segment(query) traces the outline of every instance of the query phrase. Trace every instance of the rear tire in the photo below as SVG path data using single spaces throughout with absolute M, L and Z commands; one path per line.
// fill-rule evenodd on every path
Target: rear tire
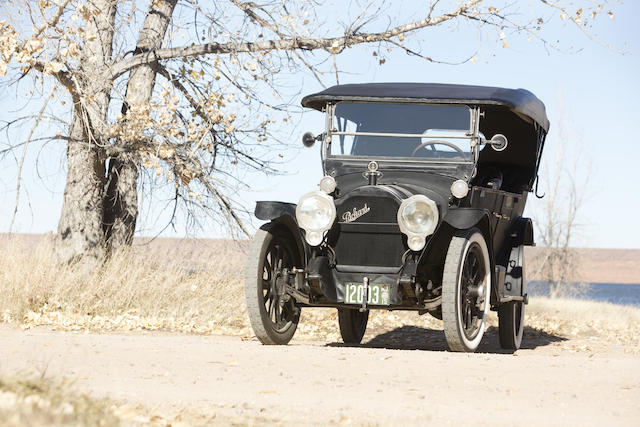
M 361 342 L 366 330 L 369 314 L 369 310 L 362 312 L 358 309 L 338 308 L 338 318 L 340 331 L 344 344 L 358 344 Z
M 481 341 L 485 331 L 487 317 L 490 307 L 491 283 L 491 270 L 488 250 L 486 242 L 481 232 L 475 228 L 470 230 L 460 232 L 453 237 L 448 248 L 443 274 L 442 315 L 445 335 L 450 351 L 471 352 L 475 351 Z
M 280 277 L 283 268 L 290 268 L 302 265 L 295 248 L 295 244 L 289 234 L 269 223 L 259 229 L 252 240 L 247 261 L 245 280 L 245 295 L 249 319 L 256 337 L 265 345 L 283 345 L 288 343 L 292 338 L 297 328 L 300 315 L 300 309 L 294 305 L 294 300 L 283 292 Z
M 442 320 L 442 307 L 441 305 L 436 308 L 437 309 L 431 310 L 430 309 L 429 314 L 435 318 L 439 320 Z
M 520 348 L 523 336 L 524 324 L 524 303 L 517 301 L 511 301 L 500 305 L 498 310 L 499 324 L 499 336 L 501 348 L 509 350 L 517 350 Z
M 517 351 L 521 346 L 523 335 L 525 316 L 525 303 L 518 301 L 511 301 L 500 305 L 498 309 L 499 327 L 499 339 L 502 349 Z M 507 281 L 510 283 L 510 290 L 517 296 L 525 296 L 525 287 L 526 281 L 524 259 L 524 248 L 522 245 L 512 248 L 509 262 L 507 266 L 505 285 Z

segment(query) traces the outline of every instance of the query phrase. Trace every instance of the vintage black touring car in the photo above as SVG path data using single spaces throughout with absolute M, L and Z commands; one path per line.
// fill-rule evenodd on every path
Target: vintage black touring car
M 249 317 L 255 334 L 263 344 L 286 344 L 293 336 L 303 307 L 337 307 L 339 326 L 344 343 L 360 343 L 366 328 L 370 309 L 413 310 L 442 319 L 448 347 L 455 351 L 475 351 L 484 335 L 489 309 L 498 311 L 500 345 L 508 350 L 520 348 L 523 332 L 524 306 L 528 301 L 525 291 L 523 247 L 534 244 L 532 221 L 522 216 L 528 193 L 534 191 L 540 159 L 549 124 L 543 103 L 527 90 L 476 86 L 410 83 L 342 84 L 303 98 L 302 105 L 325 113 L 325 130 L 317 136 L 307 132 L 302 139 L 307 147 L 320 140 L 324 175 L 317 190 L 303 195 L 297 205 L 274 201 L 257 202 L 255 216 L 267 222 L 255 234 L 248 258 L 245 287 Z

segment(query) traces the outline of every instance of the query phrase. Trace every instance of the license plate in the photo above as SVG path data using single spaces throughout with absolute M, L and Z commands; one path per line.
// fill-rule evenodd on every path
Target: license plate
M 390 305 L 390 285 L 382 284 L 369 283 L 368 288 L 367 305 Z M 364 287 L 363 283 L 345 283 L 345 295 L 344 302 L 347 304 L 356 304 L 361 305 L 364 297 Z

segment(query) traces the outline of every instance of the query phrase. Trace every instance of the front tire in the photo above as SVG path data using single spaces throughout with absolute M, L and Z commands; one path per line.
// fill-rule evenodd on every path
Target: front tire
M 487 316 L 490 308 L 491 272 L 489 254 L 486 242 L 481 232 L 477 228 L 455 234 L 450 243 L 446 257 L 443 275 L 442 314 L 445 335 L 450 351 L 471 352 L 476 350 L 481 341 L 485 331 Z
M 369 310 L 362 312 L 358 309 L 338 308 L 338 318 L 340 331 L 344 344 L 358 344 L 361 342 L 366 330 L 369 314 Z
M 301 265 L 299 257 L 295 248 L 295 244 L 289 234 L 271 224 L 266 224 L 257 231 L 251 243 L 247 262 L 245 278 L 245 294 L 248 314 L 252 328 L 256 336 L 265 345 L 283 345 L 288 343 L 292 338 L 296 330 L 300 315 L 300 309 L 296 307 L 292 298 L 284 292 L 284 285 L 281 275 L 283 267 L 290 268 Z

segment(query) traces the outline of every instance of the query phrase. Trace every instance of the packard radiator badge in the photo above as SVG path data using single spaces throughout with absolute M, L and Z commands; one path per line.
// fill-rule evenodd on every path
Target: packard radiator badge
M 370 209 L 366 203 L 365 204 L 361 209 L 358 209 L 354 207 L 352 211 L 348 211 L 343 214 L 342 217 L 343 222 L 352 222 L 364 215 L 370 211 Z

